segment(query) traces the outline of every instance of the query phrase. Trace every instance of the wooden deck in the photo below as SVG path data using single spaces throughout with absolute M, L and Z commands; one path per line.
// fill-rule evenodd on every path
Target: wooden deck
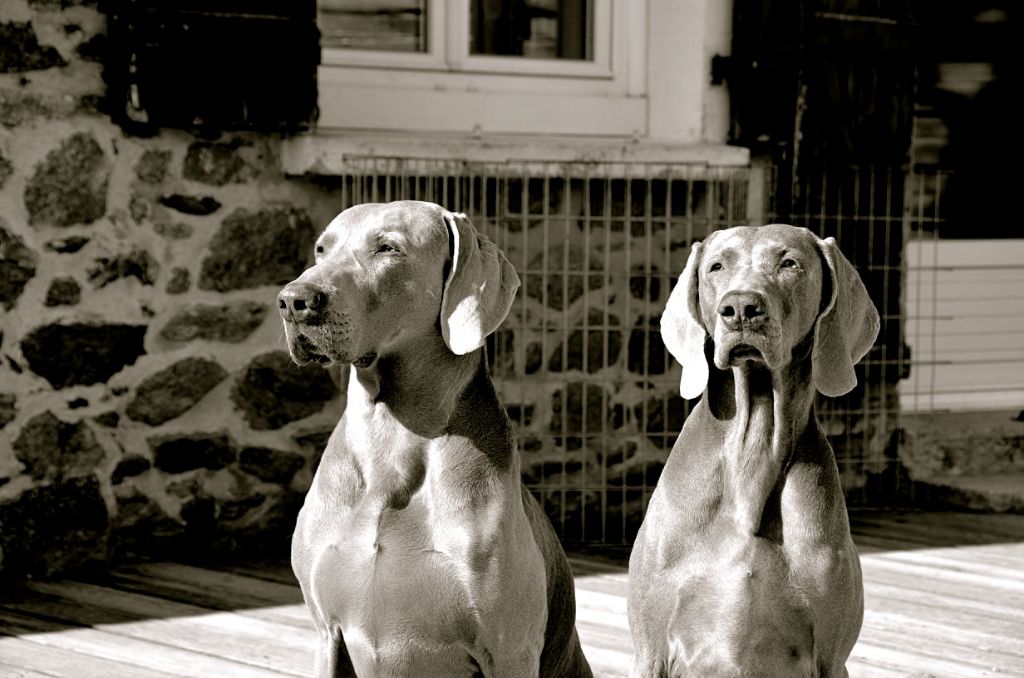
M 312 665 L 313 630 L 289 568 L 281 564 L 240 564 L 199 567 L 181 563 L 149 563 L 57 581 L 34 581 L 0 593 L 0 676 L 27 678 L 156 678 L 183 677 L 262 678 L 310 675 Z M 1024 676 L 1024 516 L 941 513 L 863 514 L 853 519 L 856 540 L 861 550 L 866 592 L 866 613 L 860 640 L 848 665 L 853 678 Z M 587 655 L 599 676 L 627 676 L 631 649 L 626 621 L 626 575 L 623 550 L 574 555 L 571 561 L 577 576 L 578 625 Z

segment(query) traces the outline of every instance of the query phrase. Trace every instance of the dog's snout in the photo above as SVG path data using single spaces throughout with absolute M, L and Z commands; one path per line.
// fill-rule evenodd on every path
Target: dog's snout
M 718 308 L 719 316 L 728 328 L 732 330 L 738 330 L 744 327 L 749 328 L 757 328 L 767 317 L 767 301 L 763 295 L 757 292 L 749 291 L 733 291 L 725 294 Z
M 287 320 L 300 323 L 305 322 L 318 315 L 326 305 L 327 297 L 324 291 L 310 284 L 295 282 L 286 286 L 278 295 L 278 303 L 281 316 Z

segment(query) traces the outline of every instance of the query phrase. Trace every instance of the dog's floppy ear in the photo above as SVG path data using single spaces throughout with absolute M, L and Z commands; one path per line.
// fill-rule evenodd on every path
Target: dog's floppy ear
M 816 323 L 812 359 L 813 381 L 817 390 L 828 397 L 840 396 L 852 390 L 857 382 L 853 366 L 868 352 L 878 335 L 880 323 L 878 314 L 858 273 L 838 248 L 834 239 L 830 237 L 817 242 L 826 266 L 826 275 L 830 275 L 831 297 Z
M 444 285 L 440 315 L 441 330 L 444 341 L 453 353 L 460 355 L 469 353 L 483 346 L 486 336 L 493 332 L 507 316 L 520 284 L 520 280 L 513 266 L 490 240 L 478 233 L 469 218 L 463 214 L 445 212 L 444 217 L 448 230 L 451 255 L 451 267 Z
M 696 241 L 692 246 L 688 261 L 669 298 L 661 319 L 661 333 L 663 342 L 671 354 L 683 366 L 679 392 L 685 399 L 692 399 L 702 394 L 707 384 L 709 372 L 704 346 L 708 335 L 701 321 L 698 294 L 698 273 L 701 261 L 702 243 Z

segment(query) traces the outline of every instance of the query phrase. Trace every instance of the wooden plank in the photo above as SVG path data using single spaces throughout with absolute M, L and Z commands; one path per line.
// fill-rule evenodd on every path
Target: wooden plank
M 166 597 L 213 609 L 229 609 L 300 604 L 304 603 L 298 587 L 258 580 L 253 578 L 174 563 L 148 563 L 142 565 L 123 567 L 107 572 L 81 578 L 82 581 Z
M 31 582 L 27 589 L 49 596 L 57 602 L 61 617 L 50 608 L 44 614 L 75 624 L 94 625 L 97 613 L 121 618 L 103 623 L 104 630 L 138 639 L 169 643 L 184 649 L 202 652 L 213 646 L 225 658 L 265 668 L 273 668 L 294 675 L 307 675 L 311 670 L 315 637 L 310 633 L 297 632 L 295 628 L 229 612 L 215 612 L 192 605 L 76 582 Z M 23 612 L 29 612 L 48 602 L 42 598 L 26 602 L 5 602 L 3 606 Z
M 0 638 L 0 661 L 11 662 L 24 669 L 35 671 L 54 678 L 116 678 L 120 677 L 143 678 L 181 678 L 177 675 L 142 667 L 131 667 L 130 672 L 120 663 L 38 643 L 30 639 L 13 636 Z
M 0 678 L 58 678 L 52 673 L 44 673 L 24 668 L 8 663 L 0 656 Z
M 286 562 L 264 561 L 254 561 L 236 562 L 229 561 L 220 563 L 216 563 L 211 566 L 220 571 L 237 574 L 248 577 L 298 587 L 298 583 L 293 572 L 290 564 Z
M 1024 628 L 1024 622 L 1018 609 L 996 603 L 963 599 L 947 593 L 929 591 L 926 583 L 917 588 L 908 587 L 906 578 L 884 579 L 871 574 L 865 577 L 865 600 L 870 602 L 869 609 L 908 615 L 917 614 L 942 619 L 950 624 L 974 628 L 994 635 L 1009 634 L 1016 629 Z
M 119 634 L 87 627 L 76 627 L 0 609 L 0 625 L 8 632 L 17 633 L 31 642 L 88 656 L 112 661 L 125 666 L 124 675 L 135 675 L 136 669 L 151 669 L 186 678 L 207 678 L 212 675 L 226 678 L 280 678 L 278 671 L 230 661 L 215 655 L 217 648 L 211 645 L 203 652 L 183 650 L 165 642 L 144 641 Z
M 870 641 L 872 637 L 888 638 L 894 641 L 904 638 L 918 648 L 927 652 L 972 658 L 972 662 L 981 666 L 998 668 L 1002 671 L 1010 674 L 1024 667 L 1024 638 L 1007 638 L 1001 635 L 977 632 L 974 628 L 954 625 L 944 620 L 938 621 L 926 618 L 868 610 L 865 616 L 864 628 L 869 630 L 865 637 Z
M 889 536 L 899 538 L 908 535 L 918 535 L 933 547 L 948 546 L 981 545 L 1006 549 L 1019 552 L 1024 546 L 1024 516 L 1011 514 L 992 514 L 962 513 L 947 511 L 884 513 L 858 512 L 851 516 L 851 528 L 855 539 L 862 528 L 871 527 L 886 530 Z
M 303 604 L 302 596 L 294 577 L 288 583 L 279 583 L 249 576 L 185 564 L 166 563 L 146 563 L 135 568 L 141 574 L 170 581 L 185 582 L 198 588 L 203 587 L 215 592 L 250 596 L 257 602 L 275 605 Z
M 1006 678 L 1004 674 L 982 667 L 973 666 L 960 658 L 947 657 L 943 655 L 935 656 L 918 650 L 912 641 L 898 645 L 880 641 L 873 642 L 861 641 L 854 648 L 853 655 L 859 659 L 905 669 L 905 676 L 927 676 L 931 678 Z
M 876 555 L 874 559 L 889 562 L 894 562 L 924 566 L 936 568 L 946 572 L 957 572 L 971 575 L 992 582 L 1012 582 L 1014 586 L 1024 586 L 1024 569 L 1016 567 L 1007 567 L 992 563 L 989 559 L 982 560 L 975 558 L 969 560 L 960 560 L 947 557 L 943 554 L 956 549 L 947 550 L 911 551 L 894 552 Z
M 903 668 L 898 668 L 877 663 L 864 657 L 859 657 L 854 654 L 848 659 L 846 666 L 850 678 L 907 678 L 908 674 L 907 670 Z

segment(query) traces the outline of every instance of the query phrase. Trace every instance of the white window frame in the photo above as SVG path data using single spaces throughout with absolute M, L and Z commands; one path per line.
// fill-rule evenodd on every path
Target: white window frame
M 605 78 L 613 78 L 612 45 L 613 0 L 593 0 L 593 20 L 592 25 L 593 59 L 552 59 L 491 55 L 473 55 L 470 51 L 470 19 L 469 4 L 464 0 L 429 0 L 427 22 L 427 50 L 423 52 L 396 52 L 325 47 L 322 51 L 323 65 L 404 68 L 418 70 L 435 70 L 468 73 L 496 73 L 503 74 Z
M 594 57 L 592 61 L 475 55 L 469 53 L 469 9 L 467 0 L 433 0 L 428 6 L 427 52 L 388 52 L 324 47 L 319 72 L 321 130 L 397 131 L 487 134 L 546 134 L 630 137 L 644 136 L 647 127 L 645 34 L 647 27 L 647 0 L 595 0 L 592 33 Z

